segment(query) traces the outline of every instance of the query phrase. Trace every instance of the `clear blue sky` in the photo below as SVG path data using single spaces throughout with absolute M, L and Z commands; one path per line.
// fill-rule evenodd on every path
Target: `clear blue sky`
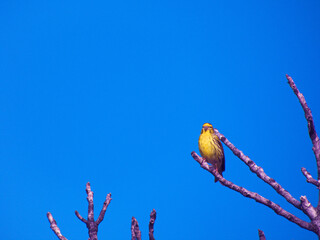
M 320 14 L 320 1 L 211 1 L 207 0 L 163 1 L 58 1 L 0 1 L 0 158 L 1 164 L 0 187 L 0 226 L 2 239 L 56 239 L 45 216 L 48 211 L 52 213 L 63 233 L 69 239 L 87 239 L 87 228 L 74 215 L 75 209 L 86 217 L 87 207 L 85 184 L 90 180 L 94 194 L 96 217 L 107 194 L 111 191 L 113 200 L 99 229 L 98 239 L 124 240 L 130 238 L 131 217 L 136 216 L 142 231 L 142 238 L 146 240 L 149 215 L 153 207 L 158 213 L 155 228 L 155 238 L 159 240 L 230 239 L 258 240 L 258 228 L 264 230 L 268 240 L 293 239 L 298 240 L 317 239 L 315 235 L 276 215 L 273 211 L 222 186 L 190 156 L 192 150 L 198 151 L 197 141 L 203 123 L 209 122 L 297 198 L 305 194 L 313 204 L 317 203 L 317 190 L 306 181 L 299 168 L 306 167 L 316 178 L 316 166 L 302 108 L 286 81 L 285 74 L 291 75 L 304 95 L 313 112 L 316 128 L 320 133 Z M 227 179 L 269 198 L 303 219 L 308 220 L 253 174 L 241 161 L 225 148 Z

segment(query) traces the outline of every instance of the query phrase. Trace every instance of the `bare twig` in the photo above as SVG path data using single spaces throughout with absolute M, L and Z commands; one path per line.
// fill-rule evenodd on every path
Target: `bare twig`
M 155 240 L 153 233 L 154 233 L 154 225 L 156 218 L 156 211 L 153 209 L 150 215 L 149 228 L 149 240 Z
M 314 153 L 316 160 L 317 165 L 318 181 L 320 181 L 320 141 L 315 129 L 313 117 L 310 108 L 309 108 L 303 95 L 298 89 L 295 84 L 292 78 L 287 74 L 286 73 L 286 77 L 288 81 L 288 83 L 298 98 L 301 105 L 304 111 L 306 120 L 307 119 L 309 136 L 311 140 L 313 145 L 312 149 Z M 320 190 L 319 193 L 319 197 L 317 209 L 320 213 Z M 306 176 L 304 172 L 302 173 Z M 314 185 L 314 182 L 310 182 L 313 183 Z
M 254 192 L 252 192 L 242 187 L 236 185 L 222 177 L 218 172 L 213 166 L 208 164 L 204 159 L 194 152 L 190 153 L 194 159 L 199 163 L 201 167 L 209 172 L 213 175 L 219 180 L 221 184 L 229 188 L 238 192 L 244 196 L 253 199 L 258 202 L 270 208 L 277 213 L 277 214 L 286 218 L 290 221 L 295 223 L 301 227 L 311 231 L 315 231 L 315 230 L 312 224 L 304 221 L 292 214 L 288 212 L 270 200 L 265 198 L 262 196 Z
M 78 211 L 75 211 L 76 216 L 83 222 L 86 224 L 87 224 L 87 220 L 82 217 Z
M 103 207 L 101 211 L 97 220 L 96 221 L 97 224 L 99 224 L 103 221 L 104 217 L 106 211 L 108 206 L 112 199 L 111 198 L 111 193 L 109 193 L 106 198 L 105 203 L 104 201 Z
M 67 238 L 66 238 L 62 235 L 60 230 L 55 220 L 50 212 L 48 212 L 47 215 L 47 217 L 50 223 L 50 227 L 57 237 L 61 240 L 67 240 Z
M 319 188 L 320 187 L 320 183 L 319 179 L 318 181 L 313 178 L 312 177 L 310 173 L 305 169 L 307 168 L 301 168 L 301 170 L 303 174 L 307 179 L 308 184 L 309 183 L 312 183 L 313 184 Z
M 88 217 L 89 218 L 85 219 L 80 215 L 78 211 L 75 211 L 76 216 L 83 222 L 85 223 L 88 229 L 89 233 L 89 240 L 97 240 L 98 225 L 99 225 L 104 218 L 105 213 L 109 204 L 112 201 L 110 192 L 107 196 L 102 209 L 98 218 L 97 221 L 94 221 L 94 211 L 93 196 L 93 192 L 91 191 L 91 187 L 89 181 L 86 185 L 86 189 L 88 205 Z
M 264 232 L 262 230 L 258 229 L 259 236 L 259 240 L 266 240 Z
M 131 240 L 141 240 L 141 231 L 139 229 L 138 221 L 133 217 L 132 216 L 131 227 Z
M 258 177 L 271 186 L 282 196 L 290 203 L 296 207 L 296 208 L 301 209 L 301 204 L 299 203 L 301 202 L 296 199 L 286 190 L 278 183 L 272 178 L 271 178 L 266 174 L 262 168 L 256 165 L 254 161 L 253 161 L 247 156 L 243 154 L 243 152 L 238 149 L 222 134 L 216 129 L 214 129 L 215 133 L 220 139 L 234 154 L 235 155 L 247 165 L 253 173 L 255 173 Z
M 303 95 L 298 89 L 295 84 L 292 78 L 288 75 L 286 75 L 286 77 L 290 86 L 298 98 L 301 105 L 304 111 L 306 120 L 307 120 L 308 124 L 308 129 L 309 135 L 313 145 L 313 150 L 316 158 L 318 173 L 318 180 L 320 180 L 320 141 L 315 129 L 313 117 L 310 108 L 309 108 Z

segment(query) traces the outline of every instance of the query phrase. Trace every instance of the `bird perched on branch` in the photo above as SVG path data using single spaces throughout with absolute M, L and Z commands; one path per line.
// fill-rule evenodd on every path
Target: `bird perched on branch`
M 213 165 L 222 176 L 222 172 L 225 171 L 225 159 L 223 147 L 218 136 L 214 133 L 213 127 L 210 123 L 206 123 L 204 124 L 203 124 L 201 132 L 198 143 L 201 156 L 209 163 Z M 215 178 L 215 182 L 218 182 L 217 178 Z

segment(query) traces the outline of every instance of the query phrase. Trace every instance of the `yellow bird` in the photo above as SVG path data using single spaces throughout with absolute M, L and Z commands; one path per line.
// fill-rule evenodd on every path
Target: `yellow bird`
M 203 124 L 201 132 L 198 143 L 201 156 L 209 163 L 213 165 L 218 171 L 221 175 L 224 170 L 225 172 L 225 159 L 223 147 L 218 136 L 214 133 L 213 127 L 210 123 L 206 123 L 204 124 Z M 215 182 L 219 181 L 215 177 Z

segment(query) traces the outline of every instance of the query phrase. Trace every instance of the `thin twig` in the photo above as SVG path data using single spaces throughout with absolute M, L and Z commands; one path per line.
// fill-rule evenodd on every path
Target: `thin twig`
M 290 221 L 295 223 L 301 227 L 311 231 L 315 231 L 312 224 L 304 221 L 292 214 L 288 212 L 270 200 L 265 198 L 262 196 L 254 192 L 252 192 L 242 187 L 238 186 L 222 177 L 219 173 L 213 166 L 208 164 L 204 159 L 194 152 L 190 153 L 194 159 L 199 163 L 201 167 L 209 172 L 213 175 L 219 180 L 221 184 L 229 188 L 238 192 L 244 196 L 253 199 L 258 202 L 270 208 L 277 213 L 277 214 L 286 218 Z
M 87 224 L 87 220 L 82 217 L 78 211 L 75 211 L 76 216 L 83 222 L 86 224 Z
M 308 125 L 308 133 L 313 145 L 312 149 L 314 153 L 316 160 L 317 165 L 318 181 L 320 181 L 320 141 L 315 129 L 313 117 L 310 108 L 309 108 L 303 95 L 298 89 L 292 78 L 287 74 L 286 73 L 286 77 L 288 81 L 288 83 L 298 98 L 301 105 L 305 114 L 305 117 L 307 121 Z M 320 190 L 319 193 L 319 197 L 317 209 L 320 211 Z
M 286 73 L 286 77 L 290 86 L 298 98 L 301 105 L 304 111 L 306 120 L 307 120 L 308 124 L 308 129 L 309 135 L 313 145 L 313 150 L 316 158 L 318 173 L 318 180 L 320 180 L 320 141 L 315 129 L 313 117 L 310 108 L 309 108 L 303 95 L 298 89 L 295 84 L 292 78 L 287 74 Z
M 153 236 L 154 232 L 154 225 L 156 218 L 156 211 L 153 209 L 150 215 L 149 228 L 149 240 L 155 240 L 154 235 Z
M 301 170 L 303 174 L 307 179 L 308 184 L 309 183 L 312 183 L 313 184 L 319 188 L 320 186 L 320 181 L 315 180 L 311 175 L 306 169 L 307 168 L 301 168 Z
M 111 197 L 111 193 L 109 193 L 106 198 L 105 203 L 104 201 L 103 207 L 96 222 L 98 225 L 103 221 L 104 217 L 106 211 L 108 206 L 110 203 L 112 199 Z
M 138 221 L 133 217 L 132 216 L 131 227 L 131 240 L 141 240 L 141 231 L 139 229 Z
M 66 238 L 62 235 L 60 230 L 55 220 L 50 212 L 48 212 L 47 215 L 47 217 L 50 223 L 50 227 L 57 237 L 61 240 L 67 240 L 67 238 Z
M 266 240 L 264 232 L 262 230 L 258 229 L 259 236 L 259 240 Z

